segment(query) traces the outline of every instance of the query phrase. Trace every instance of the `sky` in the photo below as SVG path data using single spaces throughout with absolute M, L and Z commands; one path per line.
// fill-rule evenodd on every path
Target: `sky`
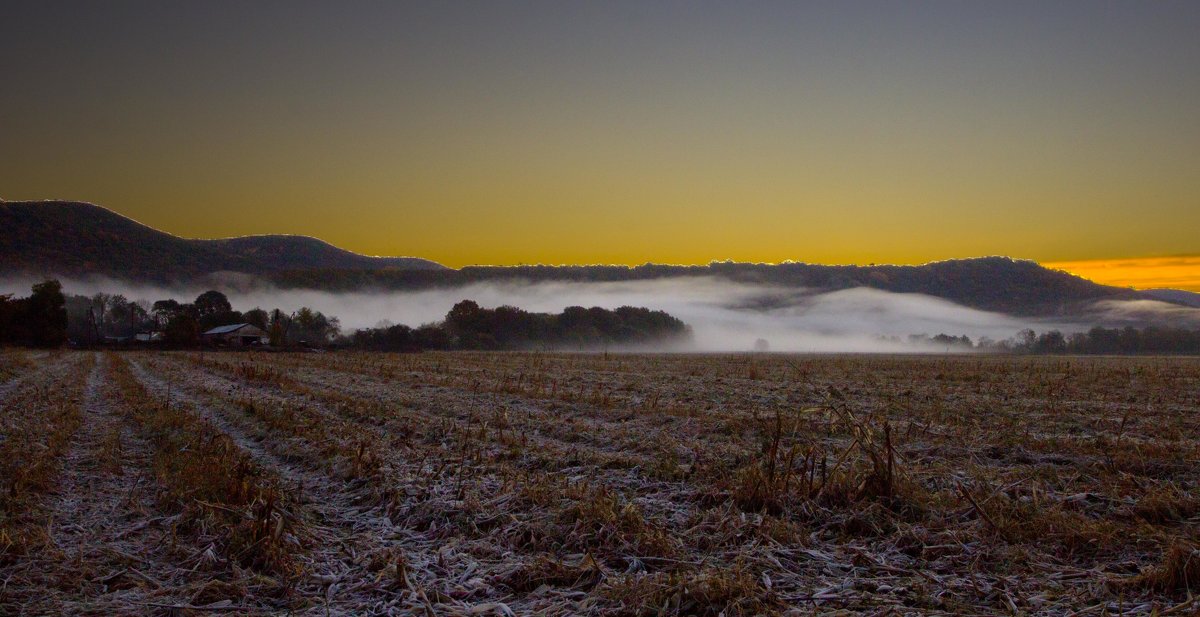
M 911 263 L 985 255 L 1006 255 L 1062 265 L 1123 284 L 1175 270 L 1176 286 L 1199 289 L 1200 214 L 1200 3 L 1194 2 L 336 2 L 8 2 L 0 7 L 0 198 L 88 200 L 179 236 L 208 238 L 263 233 L 304 233 L 365 254 L 421 256 L 449 265 L 540 263 L 706 263 L 712 260 L 832 263 Z

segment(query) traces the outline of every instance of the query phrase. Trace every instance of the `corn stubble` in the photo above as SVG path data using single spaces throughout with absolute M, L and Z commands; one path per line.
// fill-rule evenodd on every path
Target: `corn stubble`
M 546 615 L 1011 614 L 1181 614 L 1200 587 L 1200 362 L 1191 359 L 1113 358 L 600 355 L 528 353 L 329 354 L 309 355 L 134 353 L 107 358 L 101 370 L 120 396 L 111 406 L 128 428 L 150 443 L 155 512 L 129 512 L 123 520 L 169 520 L 177 552 L 207 557 L 194 563 L 211 582 L 176 594 L 146 583 L 130 614 L 211 610 L 305 614 Z M 57 465 L 80 423 L 72 377 L 91 369 L 90 360 L 24 356 L 6 379 L 24 381 L 3 393 L 6 408 L 30 411 L 5 417 L 0 567 L 17 569 L 27 553 L 54 541 L 38 531 L 36 511 L 53 503 Z M 99 439 L 100 463 L 87 473 L 130 473 L 103 461 L 121 460 L 131 441 L 113 431 Z M 15 613 L 40 589 L 7 584 L 0 605 Z

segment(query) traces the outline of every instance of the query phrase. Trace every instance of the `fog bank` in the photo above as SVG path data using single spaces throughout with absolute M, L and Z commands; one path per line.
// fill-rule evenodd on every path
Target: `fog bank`
M 132 300 L 174 298 L 187 303 L 207 289 L 216 288 L 228 296 L 235 309 L 243 311 L 256 307 L 292 311 L 304 305 L 340 319 L 344 333 L 385 321 L 413 326 L 442 320 L 449 309 L 460 300 L 471 299 L 486 307 L 510 305 L 534 312 L 556 312 L 573 305 L 613 309 L 626 304 L 667 311 L 693 327 L 695 351 L 744 351 L 752 349 L 757 339 L 766 339 L 772 351 L 815 352 L 878 352 L 915 350 L 905 341 L 910 334 L 944 334 L 1004 339 L 1027 327 L 1042 331 L 1054 328 L 1070 331 L 1084 329 L 1082 325 L 1020 318 L 972 309 L 938 298 L 917 294 L 899 294 L 864 287 L 821 293 L 801 289 L 732 282 L 718 277 L 694 277 L 622 282 L 551 282 L 493 281 L 456 287 L 406 291 L 370 291 L 343 293 L 298 289 L 279 289 L 238 274 L 215 283 L 171 288 L 134 284 L 106 279 L 62 280 L 67 294 L 120 293 Z M 0 282 L 0 292 L 26 295 L 31 281 Z

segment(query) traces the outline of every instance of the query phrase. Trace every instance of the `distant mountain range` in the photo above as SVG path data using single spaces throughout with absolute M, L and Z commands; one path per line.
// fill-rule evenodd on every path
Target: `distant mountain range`
M 279 271 L 321 268 L 375 270 L 389 268 L 438 270 L 444 267 L 429 260 L 404 257 L 369 257 L 347 251 L 311 237 L 284 235 L 250 236 L 216 240 L 184 239 L 149 227 L 97 205 L 76 202 L 47 201 L 43 202 L 0 202 L 0 272 L 76 276 L 102 275 L 125 279 L 160 282 L 185 280 L 224 270 L 264 276 Z
M 1150 289 L 1142 292 L 1145 296 L 1162 301 L 1196 308 L 1200 308 L 1200 293 L 1183 290 L 1171 289 Z
M 1100 300 L 1154 299 L 1180 305 L 1200 305 L 1200 295 L 1174 290 L 1137 291 L 1103 285 L 1029 261 L 995 257 L 941 261 L 918 266 L 834 266 L 798 263 L 768 264 L 717 262 L 703 266 L 644 265 L 640 266 L 476 266 L 454 269 L 417 257 L 366 257 L 309 237 L 281 235 L 254 236 L 217 240 L 184 239 L 149 227 L 101 207 L 87 203 L 55 201 L 33 202 L 0 202 L 0 275 L 79 277 L 102 276 L 142 283 L 182 283 L 204 280 L 217 273 L 234 272 L 260 277 L 280 287 L 334 290 L 428 288 L 499 280 L 605 282 L 703 276 L 813 290 L 831 290 L 866 287 L 901 293 L 919 293 L 939 297 L 973 308 L 1030 316 L 1079 315 Z

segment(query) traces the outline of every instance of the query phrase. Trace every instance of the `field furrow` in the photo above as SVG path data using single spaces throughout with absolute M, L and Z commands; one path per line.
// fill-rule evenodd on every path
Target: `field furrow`
M 191 594 L 202 587 L 207 577 L 179 566 L 161 549 L 171 542 L 173 518 L 157 508 L 157 484 L 152 474 L 150 446 L 121 412 L 121 403 L 110 373 L 110 358 L 99 359 L 86 380 L 81 424 L 65 454 L 58 490 L 48 506 L 48 527 L 53 549 L 44 551 L 24 564 L 27 568 L 14 574 L 9 591 L 26 600 L 21 609 L 25 614 L 138 615 L 153 612 L 155 606 L 187 605 Z
M 260 464 L 286 479 L 298 502 L 298 515 L 306 516 L 313 547 L 303 559 L 306 576 L 296 584 L 300 593 L 321 598 L 317 614 L 356 614 L 364 610 L 402 614 L 413 611 L 450 610 L 470 615 L 471 604 L 440 590 L 446 588 L 453 591 L 454 570 L 468 572 L 478 567 L 472 564 L 446 564 L 446 551 L 439 552 L 437 539 L 423 537 L 393 523 L 371 486 L 349 481 L 338 467 L 322 465 L 312 442 L 294 434 L 281 434 L 246 412 L 243 400 L 217 394 L 161 365 L 134 360 L 133 371 L 150 392 L 166 398 L 169 390 L 165 376 L 171 376 L 170 396 L 214 424 Z M 365 432 L 360 443 L 369 443 Z
M 438 388 L 423 389 L 418 392 L 379 379 L 357 378 L 348 383 L 340 373 L 304 368 L 292 373 L 294 379 L 274 380 L 267 365 L 251 360 L 232 365 L 209 359 L 202 366 L 210 376 L 220 375 L 226 378 L 227 387 L 253 390 L 265 396 L 281 396 L 291 404 L 313 404 L 356 423 L 358 427 L 383 426 L 390 432 L 412 432 L 412 425 L 425 426 L 452 423 L 464 428 L 474 425 L 478 428 L 487 426 L 497 430 L 480 432 L 482 438 L 506 441 L 520 437 L 526 464 L 539 467 L 560 466 L 580 457 L 607 467 L 620 468 L 649 465 L 652 461 L 639 451 L 619 447 L 622 437 L 634 442 L 634 436 L 627 428 L 597 427 L 588 420 L 562 410 L 545 410 L 516 398 Z M 246 374 L 265 370 L 267 377 L 246 378 Z
M 0 405 L 0 567 L 30 552 L 38 551 L 52 541 L 45 526 L 47 496 L 56 489 L 66 452 L 82 420 L 83 383 L 94 359 L 89 355 L 56 355 L 49 360 L 45 368 L 20 379 Z
M 52 370 L 68 361 L 69 357 L 62 354 L 56 354 L 51 360 L 48 353 L 34 354 L 12 350 L 2 350 L 0 354 L 0 405 L 5 405 L 12 394 L 24 384 L 37 380 L 45 371 Z
M 487 353 L 375 354 L 121 353 L 94 364 L 91 354 L 32 355 L 8 396 L 29 413 L 6 415 L 4 446 L 34 483 L 19 483 L 22 509 L 4 527 L 24 533 L 5 555 L 6 601 L 25 613 L 138 614 L 211 610 L 309 615 L 722 615 L 893 614 L 954 615 L 1181 612 L 1196 581 L 1192 565 L 1200 540 L 1200 363 L 1187 359 L 810 356 L 683 356 Z M 50 546 L 44 557 L 15 549 Z M 44 474 L 33 461 L 51 453 Z

